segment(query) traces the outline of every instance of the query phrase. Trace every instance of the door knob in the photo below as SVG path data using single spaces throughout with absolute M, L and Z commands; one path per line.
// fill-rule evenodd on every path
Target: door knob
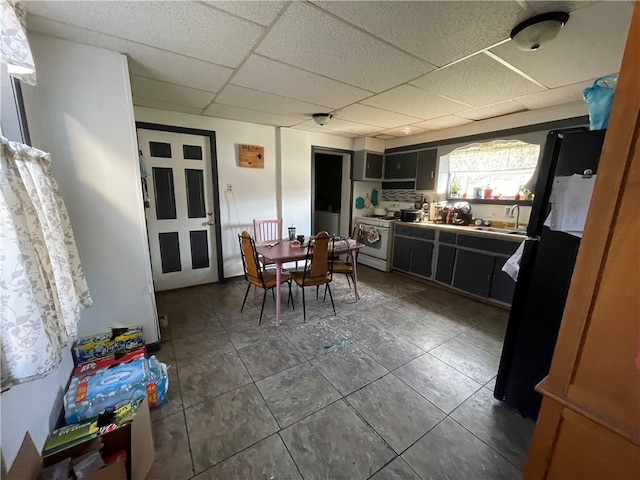
M 213 215 L 213 212 L 212 211 L 208 211 L 207 214 L 209 216 Z
M 208 222 L 207 220 L 207 225 L 215 225 L 215 222 L 211 220 L 209 220 Z

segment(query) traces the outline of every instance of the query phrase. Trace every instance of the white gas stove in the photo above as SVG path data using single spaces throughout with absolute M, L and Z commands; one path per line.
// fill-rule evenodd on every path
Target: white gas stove
M 358 262 L 385 272 L 391 271 L 392 265 L 393 231 L 393 225 L 397 220 L 393 213 L 402 209 L 407 209 L 415 207 L 413 203 L 392 202 L 386 202 L 382 201 L 377 207 L 387 209 L 387 216 L 366 216 L 358 217 L 354 220 L 362 226 L 362 233 L 359 241 L 365 245 L 360 250 L 358 254 Z

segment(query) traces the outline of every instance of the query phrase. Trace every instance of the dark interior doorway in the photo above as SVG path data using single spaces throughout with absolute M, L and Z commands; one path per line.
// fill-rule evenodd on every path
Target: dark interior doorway
M 315 152 L 313 156 L 313 202 L 312 229 L 314 233 L 325 230 L 330 234 L 340 234 L 342 198 L 343 155 Z

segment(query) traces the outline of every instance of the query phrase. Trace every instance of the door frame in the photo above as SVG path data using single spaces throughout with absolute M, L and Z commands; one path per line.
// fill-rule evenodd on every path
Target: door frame
M 222 249 L 222 241 L 220 217 L 220 206 L 219 187 L 218 170 L 215 132 L 206 130 L 182 127 L 135 121 L 136 129 L 143 129 L 173 133 L 188 134 L 209 137 L 211 160 L 211 169 L 213 188 L 213 210 L 216 221 L 214 227 L 218 276 L 218 282 L 225 282 Z
M 315 227 L 314 223 L 315 207 L 315 170 L 316 154 L 325 154 L 342 156 L 349 155 L 349 167 L 348 171 L 350 188 L 349 197 L 348 235 L 352 228 L 353 191 L 353 183 L 352 178 L 354 150 L 341 149 L 311 145 L 311 200 L 310 221 L 311 231 L 313 232 Z M 343 177 L 347 173 L 343 167 L 342 172 Z M 345 199 L 343 198 L 340 203 L 344 203 Z M 342 211 L 342 204 L 341 206 L 341 213 Z

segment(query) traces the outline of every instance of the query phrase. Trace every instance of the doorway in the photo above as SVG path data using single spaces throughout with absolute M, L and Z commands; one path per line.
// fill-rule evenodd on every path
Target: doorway
M 342 150 L 322 149 L 313 147 L 312 152 L 312 210 L 311 214 L 312 226 L 312 232 L 326 231 L 331 235 L 349 235 L 350 225 L 351 185 L 350 181 L 351 153 Z
M 154 126 L 150 129 L 148 124 L 137 124 L 138 143 L 147 174 L 146 181 L 148 204 L 145 210 L 154 287 L 156 291 L 168 290 L 215 282 L 223 278 L 221 265 L 219 211 L 215 149 L 215 141 L 210 132 L 172 127 Z

